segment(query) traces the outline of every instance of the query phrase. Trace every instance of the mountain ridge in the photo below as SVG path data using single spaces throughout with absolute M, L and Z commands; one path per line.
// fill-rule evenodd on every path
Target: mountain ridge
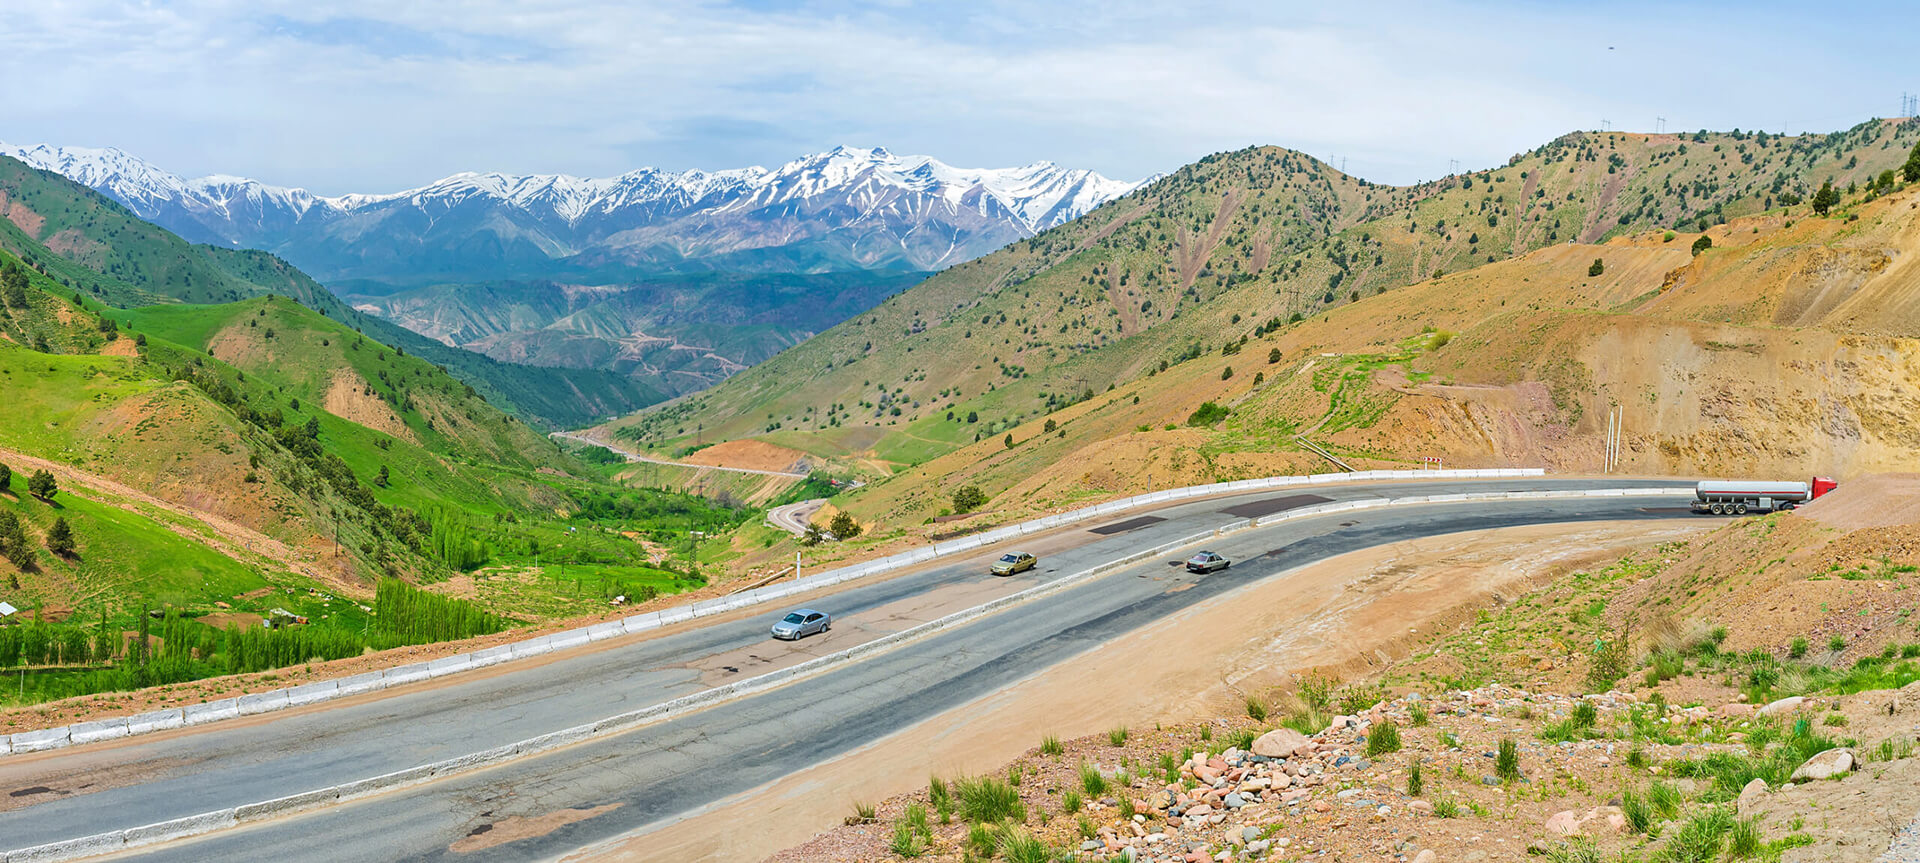
M 897 156 L 883 148 L 838 147 L 777 166 L 678 172 L 648 167 L 601 179 L 559 174 L 457 173 L 426 185 L 396 192 L 329 196 L 225 174 L 186 179 L 120 149 L 0 144 L 0 152 L 106 193 L 137 214 L 193 241 L 274 251 L 320 278 L 368 277 L 397 282 L 422 274 L 408 271 L 406 248 L 486 235 L 498 247 L 494 256 L 468 243 L 468 271 L 491 260 L 519 265 L 518 275 L 549 275 L 538 264 L 596 251 L 625 263 L 672 264 L 740 250 L 779 247 L 795 235 L 781 218 L 799 213 L 829 220 L 829 230 L 851 231 L 853 239 L 829 243 L 846 265 L 864 268 L 899 264 L 919 271 L 941 268 L 1070 220 L 1151 180 L 1118 182 L 1086 169 L 1068 169 L 1043 161 L 1007 169 L 958 168 L 928 156 Z M 395 240 L 357 257 L 350 248 L 383 229 Z M 947 242 L 922 246 L 911 243 L 912 234 L 930 228 Z M 717 222 L 732 229 L 724 242 L 705 236 Z M 433 235 L 438 222 L 451 215 L 457 226 Z M 449 266 L 427 267 L 436 276 L 456 275 Z

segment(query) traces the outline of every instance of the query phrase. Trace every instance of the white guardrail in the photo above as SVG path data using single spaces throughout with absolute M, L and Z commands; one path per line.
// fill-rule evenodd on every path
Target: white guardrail
M 620 732 L 793 682 L 841 665 L 961 626 L 988 614 L 1074 587 L 1117 569 L 1223 535 L 1286 521 L 1356 510 L 1424 504 L 1498 500 L 1644 496 L 1692 496 L 1692 488 L 1617 488 L 1613 489 L 1469 493 L 1342 501 L 1302 507 L 1253 519 L 1243 519 L 1147 549 L 850 648 L 747 679 L 625 713 L 475 753 L 365 779 L 278 798 L 152 824 L 10 851 L 0 856 L 2 863 L 74 860 L 182 839 L 243 825 L 291 815 L 456 775 Z M 1181 489 L 1166 494 L 1192 498 Z
M 612 638 L 654 630 L 689 620 L 726 613 L 848 581 L 970 551 L 1007 540 L 1148 505 L 1210 495 L 1351 482 L 1402 479 L 1496 479 L 1544 476 L 1543 468 L 1520 469 L 1375 471 L 1272 477 L 1179 488 L 1139 495 L 988 531 L 766 587 L 463 654 L 336 679 L 187 706 L 0 736 L 0 755 L 29 753 L 179 728 L 306 705 L 437 678 Z

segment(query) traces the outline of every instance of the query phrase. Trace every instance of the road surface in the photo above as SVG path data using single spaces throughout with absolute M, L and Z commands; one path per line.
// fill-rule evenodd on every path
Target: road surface
M 774 526 L 800 536 L 804 536 L 813 514 L 819 511 L 827 502 L 823 497 L 802 501 L 773 508 L 768 511 L 767 521 Z
M 251 859 L 270 847 L 276 860 L 522 859 L 554 857 L 584 845 L 662 825 L 719 800 L 785 777 L 1012 683 L 1197 602 L 1308 562 L 1403 539 L 1524 524 L 1691 516 L 1669 496 L 1473 502 L 1351 511 L 1230 534 L 1209 547 L 1236 560 L 1229 570 L 1202 576 L 1184 573 L 1178 551 L 793 684 L 610 737 L 313 813 L 144 850 L 143 860 Z M 650 638 L 610 642 L 547 661 L 361 699 L 107 744 L 0 760 L 0 845 L 18 848 L 260 801 L 450 758 L 621 713 L 837 650 L 1149 547 L 1247 517 L 1330 500 L 1465 492 L 1603 487 L 1679 488 L 1671 481 L 1526 479 L 1505 481 L 1353 484 L 1215 498 L 1131 513 L 1023 546 L 1042 555 L 1041 568 L 1007 580 L 984 575 L 985 564 L 1011 545 L 881 581 L 857 583 L 806 603 L 837 615 L 833 633 L 794 644 L 769 642 L 765 629 L 784 608 Z M 461 840 L 571 808 L 595 814 L 516 841 L 455 852 Z

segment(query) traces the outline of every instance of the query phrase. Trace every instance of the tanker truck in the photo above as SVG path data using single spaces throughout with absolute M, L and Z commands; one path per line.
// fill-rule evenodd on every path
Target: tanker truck
M 1819 497 L 1837 488 L 1837 482 L 1830 478 L 1814 477 L 1810 483 L 1742 480 L 1703 481 L 1698 483 L 1692 508 L 1695 513 L 1731 514 L 1762 513 L 1790 509 Z

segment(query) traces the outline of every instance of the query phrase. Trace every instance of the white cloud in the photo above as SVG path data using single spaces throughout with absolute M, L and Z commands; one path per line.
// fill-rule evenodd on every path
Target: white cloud
M 770 163 L 839 143 L 880 144 L 964 164 L 1008 164 L 1046 158 L 1126 178 L 1171 168 L 1211 151 L 1271 142 L 1349 161 L 1350 171 L 1391 183 L 1435 177 L 1451 158 L 1482 167 L 1576 127 L 1650 128 L 1659 115 L 1676 127 L 1800 124 L 1813 129 L 1848 126 L 1897 94 L 1856 94 L 1854 83 L 1889 87 L 1899 76 L 1823 35 L 1843 25 L 1778 8 L 1642 5 L 1599 10 L 1526 4 L 1468 5 L 1391 2 L 1317 4 L 1088 2 L 959 4 L 818 2 L 509 2 L 505 0 L 317 3 L 182 0 L 167 5 L 99 0 L 46 0 L 14 10 L 0 40 L 0 72 L 13 84 L 0 140 L 119 146 L 180 173 L 234 172 L 328 192 L 393 190 L 461 170 L 556 171 L 605 175 L 648 164 L 674 168 Z

